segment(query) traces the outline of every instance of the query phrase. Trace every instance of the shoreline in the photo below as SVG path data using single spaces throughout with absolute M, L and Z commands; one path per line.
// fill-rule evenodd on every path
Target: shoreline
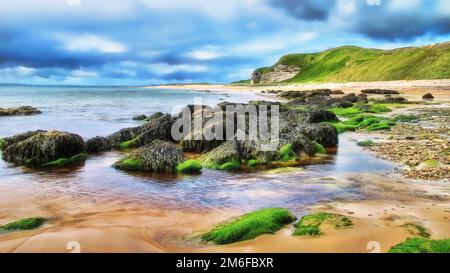
M 421 80 L 399 81 L 365 82 L 326 83 L 285 84 L 261 85 L 244 85 L 222 84 L 175 84 L 148 86 L 142 87 L 148 89 L 170 89 L 196 91 L 214 92 L 218 93 L 237 92 L 249 92 L 258 93 L 263 97 L 274 99 L 278 99 L 276 95 L 264 93 L 260 91 L 274 90 L 287 91 L 301 91 L 317 89 L 323 89 L 342 90 L 345 94 L 352 93 L 358 93 L 363 89 L 373 89 L 380 88 L 397 90 L 406 98 L 412 100 L 420 100 L 423 95 L 431 92 L 436 96 L 435 101 L 446 101 L 450 102 L 450 79 L 444 80 Z

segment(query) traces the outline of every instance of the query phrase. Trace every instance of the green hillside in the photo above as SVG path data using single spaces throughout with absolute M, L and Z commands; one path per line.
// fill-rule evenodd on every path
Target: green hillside
M 271 67 L 258 68 L 258 71 L 264 74 L 272 71 L 277 64 L 294 65 L 300 67 L 301 71 L 292 79 L 285 81 L 287 83 L 312 82 L 336 82 L 359 81 L 378 81 L 401 80 L 434 79 L 446 79 L 450 78 L 450 42 L 446 43 L 437 44 L 421 47 L 413 47 L 390 50 L 369 49 L 353 46 L 345 46 L 332 49 L 317 53 L 299 54 L 291 54 L 281 57 L 279 61 Z

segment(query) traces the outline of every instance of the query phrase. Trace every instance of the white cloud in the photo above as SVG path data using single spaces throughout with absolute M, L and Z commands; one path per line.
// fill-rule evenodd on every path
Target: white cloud
M 389 3 L 389 7 L 393 10 L 399 10 L 412 9 L 416 8 L 421 4 L 422 0 L 391 0 Z
M 59 40 L 63 43 L 63 48 L 68 51 L 88 52 L 95 51 L 93 52 L 110 53 L 119 53 L 124 52 L 128 49 L 124 44 L 111 40 L 107 38 L 94 35 L 88 34 L 73 36 L 65 34 L 57 35 Z
M 296 40 L 294 36 L 294 41 L 302 43 L 302 42 L 306 42 L 312 40 L 318 36 L 317 32 L 301 32 L 297 37 L 297 39 Z
M 224 55 L 221 51 L 219 47 L 209 45 L 202 48 L 190 51 L 184 54 L 186 57 L 199 60 L 209 60 L 216 59 Z
M 90 78 L 97 77 L 98 75 L 97 73 L 93 71 L 79 70 L 75 70 L 71 72 L 71 74 L 73 77 L 84 78 Z
M 342 15 L 349 15 L 353 13 L 356 9 L 356 4 L 354 0 L 339 0 L 337 4 L 337 9 L 339 14 Z
M 179 64 L 173 65 L 165 63 L 152 63 L 154 64 L 149 64 L 145 65 L 148 71 L 158 75 L 165 75 L 180 72 L 200 73 L 208 71 L 208 67 L 203 65 L 185 64 Z
M 2 80 L 6 79 L 10 79 L 21 78 L 30 76 L 34 73 L 36 69 L 34 68 L 27 67 L 23 66 L 18 66 L 14 67 L 9 67 L 1 69 L 0 70 L 0 78 L 2 78 Z

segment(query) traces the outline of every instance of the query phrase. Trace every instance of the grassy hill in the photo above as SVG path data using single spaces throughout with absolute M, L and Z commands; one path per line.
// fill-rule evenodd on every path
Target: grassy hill
M 285 81 L 285 83 L 314 82 L 336 82 L 359 81 L 379 81 L 402 80 L 435 79 L 450 79 L 450 42 L 446 43 L 437 44 L 421 47 L 412 47 L 389 50 L 370 49 L 353 46 L 345 46 L 332 49 L 317 53 L 299 54 L 291 54 L 281 57 L 278 62 L 271 67 L 258 68 L 257 70 L 263 74 L 271 72 L 275 66 L 280 64 L 289 65 L 294 65 L 302 69 L 294 78 Z

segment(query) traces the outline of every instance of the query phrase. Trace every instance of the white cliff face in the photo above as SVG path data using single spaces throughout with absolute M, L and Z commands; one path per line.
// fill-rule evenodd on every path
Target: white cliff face
M 294 77 L 300 72 L 300 68 L 296 66 L 292 65 L 291 66 L 280 64 L 276 66 L 275 66 L 272 71 L 265 73 L 264 74 L 259 71 L 255 70 L 252 75 L 251 78 L 251 83 L 253 84 L 264 83 L 269 83 L 280 82 L 288 80 Z

